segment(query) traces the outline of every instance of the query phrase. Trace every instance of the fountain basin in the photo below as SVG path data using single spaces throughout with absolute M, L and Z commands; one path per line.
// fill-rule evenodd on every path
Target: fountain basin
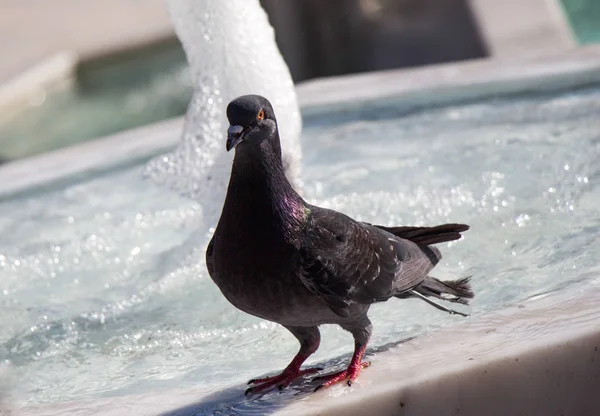
M 371 102 L 393 98 L 403 101 L 406 109 L 439 105 L 493 96 L 499 97 L 524 92 L 551 92 L 593 84 L 600 82 L 600 46 L 593 45 L 559 52 L 531 59 L 504 60 L 500 59 L 486 59 L 436 65 L 412 69 L 403 69 L 327 78 L 300 83 L 296 89 L 303 114 L 319 113 L 327 106 L 354 109 L 366 102 Z M 184 118 L 180 117 L 103 138 L 99 143 L 85 143 L 31 157 L 25 160 L 12 162 L 0 168 L 0 201 L 31 190 L 51 186 L 58 181 L 128 165 L 130 160 L 147 160 L 175 147 L 179 141 Z
M 87 414 L 122 415 L 125 408 L 129 414 L 195 415 L 212 414 L 218 409 L 227 414 L 227 406 L 245 414 L 315 415 L 362 415 L 366 414 L 397 415 L 503 415 L 510 414 L 581 415 L 594 414 L 600 403 L 596 393 L 600 372 L 600 331 L 595 323 L 600 317 L 600 311 L 593 299 L 599 295 L 597 288 L 583 296 L 582 292 L 565 295 L 554 296 L 510 307 L 464 324 L 457 325 L 391 347 L 386 351 L 370 356 L 373 365 L 361 375 L 361 380 L 351 389 L 340 389 L 334 393 L 322 392 L 302 398 L 281 397 L 256 403 L 242 399 L 244 385 L 235 386 L 217 394 L 205 389 L 176 390 L 155 394 L 77 402 L 27 409 L 21 414 L 40 416 L 78 413 Z
M 398 392 L 421 391 L 404 406 L 407 409 L 424 409 L 423 376 L 431 383 L 470 368 L 470 362 L 491 363 L 510 353 L 530 357 L 524 348 L 534 352 L 544 345 L 555 345 L 556 337 L 584 347 L 587 341 L 580 341 L 597 330 L 595 306 L 586 304 L 582 295 L 596 285 L 597 115 L 599 62 L 596 47 L 521 65 L 487 61 L 320 81 L 298 87 L 305 119 L 304 143 L 306 197 L 364 219 L 378 218 L 382 223 L 432 223 L 460 219 L 474 225 L 464 241 L 442 248 L 446 257 L 439 267 L 438 278 L 473 273 L 477 299 L 471 325 L 414 302 L 388 302 L 373 309 L 376 330 L 372 346 L 385 345 L 414 335 L 431 333 L 375 356 L 356 389 L 334 388 L 323 395 L 298 398 L 305 386 L 249 403 L 240 398 L 241 381 L 282 367 L 296 349 L 295 341 L 273 326 L 238 313 L 222 299 L 206 276 L 200 259 L 208 225 L 202 224 L 201 207 L 139 178 L 141 167 L 124 159 L 120 167 L 76 181 L 55 173 L 52 183 L 40 175 L 37 184 L 49 192 L 36 196 L 27 191 L 34 183 L 6 190 L 0 209 L 3 242 L 1 359 L 10 360 L 14 400 L 20 405 L 75 400 L 73 403 L 24 408 L 25 414 L 122 411 L 143 414 L 150 407 L 152 412 L 169 411 L 195 402 L 186 414 L 253 410 L 258 413 L 278 411 L 333 412 L 342 400 L 351 403 L 354 395 L 365 394 L 389 404 L 391 385 L 379 373 L 392 368 L 398 377 L 409 372 L 406 378 L 391 378 Z M 418 375 L 430 357 L 423 355 L 429 339 L 441 339 L 453 331 L 464 341 L 466 354 L 483 345 L 472 361 L 458 355 L 455 363 Z M 324 332 L 322 350 L 314 359 L 341 366 L 351 344 L 339 330 L 327 327 Z M 576 322 L 577 333 L 551 319 L 503 311 L 508 304 L 524 304 L 542 316 L 562 303 L 560 319 Z M 539 335 L 535 342 L 525 337 L 514 342 L 520 349 L 511 350 L 491 335 L 484 338 L 477 328 L 494 328 L 502 334 L 518 334 L 520 330 Z M 12 163 L 0 170 L 0 178 L 13 178 L 38 170 L 39 164 L 21 165 L 21 175 L 16 174 Z M 456 344 L 438 342 L 436 357 L 455 354 Z M 91 173 L 90 168 L 101 169 L 101 158 L 67 175 Z M 96 149 L 110 159 L 118 153 L 115 148 Z M 169 399 L 144 392 L 168 390 Z M 560 290 L 565 298 L 543 297 Z M 112 398 L 91 401 L 82 400 L 100 395 Z M 569 311 L 581 311 L 579 321 Z M 85 159 L 85 148 L 76 158 Z

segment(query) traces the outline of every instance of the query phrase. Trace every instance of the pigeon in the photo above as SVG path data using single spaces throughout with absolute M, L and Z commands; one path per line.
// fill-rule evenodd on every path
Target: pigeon
M 469 226 L 462 224 L 447 224 L 431 227 L 404 226 L 400 227 L 385 227 L 357 221 L 339 212 L 309 204 L 294 189 L 285 176 L 276 117 L 269 101 L 260 95 L 244 95 L 230 102 L 226 111 L 230 125 L 227 132 L 226 151 L 235 150 L 229 183 L 220 218 L 206 252 L 206 263 L 209 274 L 227 300 L 243 312 L 280 324 L 292 333 L 300 343 L 299 352 L 279 375 L 250 380 L 247 395 L 289 386 L 296 378 L 319 372 L 319 368 L 300 369 L 305 360 L 318 349 L 320 342 L 319 325 L 336 324 L 353 335 L 354 351 L 348 369 L 316 378 L 320 383 L 314 391 L 344 382 L 351 386 L 368 362 L 362 360 L 372 331 L 372 325 L 367 314 L 372 304 L 394 298 L 419 298 L 446 312 L 467 315 L 444 306 L 434 298 L 465 304 L 474 296 L 467 278 L 443 282 L 428 275 L 441 258 L 440 251 L 431 245 L 459 239 Z

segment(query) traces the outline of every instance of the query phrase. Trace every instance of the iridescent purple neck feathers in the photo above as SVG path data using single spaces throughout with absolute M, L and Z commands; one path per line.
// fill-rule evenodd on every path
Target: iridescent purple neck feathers
M 228 192 L 226 204 L 230 204 L 246 212 L 250 211 L 259 216 L 266 222 L 267 220 L 281 231 L 288 242 L 296 242 L 297 236 L 303 228 L 310 211 L 303 199 L 299 196 L 285 176 L 277 134 L 272 137 L 259 143 L 241 146 L 236 150 Z

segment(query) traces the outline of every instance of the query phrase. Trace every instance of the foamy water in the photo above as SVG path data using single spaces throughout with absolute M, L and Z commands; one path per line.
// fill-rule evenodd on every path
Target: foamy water
M 177 35 L 183 45 L 189 64 L 194 87 L 194 94 L 188 108 L 184 130 L 180 145 L 172 153 L 156 158 L 146 167 L 145 174 L 157 182 L 200 201 L 207 200 L 224 201 L 225 192 L 232 154 L 223 152 L 222 133 L 228 126 L 225 114 L 227 104 L 236 97 L 246 94 L 261 94 L 269 99 L 277 114 L 284 147 L 284 154 L 290 180 L 297 181 L 300 171 L 301 147 L 300 143 L 301 119 L 292 77 L 277 47 L 274 32 L 258 0 L 232 0 L 224 1 L 202 0 L 169 0 L 167 3 Z M 204 210 L 205 217 L 214 223 L 218 218 L 219 210 Z

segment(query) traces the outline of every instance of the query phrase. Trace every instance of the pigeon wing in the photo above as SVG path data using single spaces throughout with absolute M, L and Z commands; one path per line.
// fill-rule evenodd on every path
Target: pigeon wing
M 311 211 L 303 237 L 300 249 L 301 268 L 300 279 L 309 290 L 326 302 L 331 309 L 340 316 L 348 316 L 347 308 L 353 303 L 368 304 L 384 300 L 416 286 L 423 281 L 433 266 L 431 259 L 414 243 L 400 239 L 388 232 L 367 224 L 358 222 L 341 213 L 312 206 Z
M 426 245 L 437 244 L 457 240 L 461 238 L 461 232 L 469 230 L 469 226 L 465 224 L 460 224 L 451 223 L 430 227 L 401 226 L 397 227 L 389 227 L 378 225 L 374 226 L 386 231 L 398 237 L 412 241 L 420 245 Z

